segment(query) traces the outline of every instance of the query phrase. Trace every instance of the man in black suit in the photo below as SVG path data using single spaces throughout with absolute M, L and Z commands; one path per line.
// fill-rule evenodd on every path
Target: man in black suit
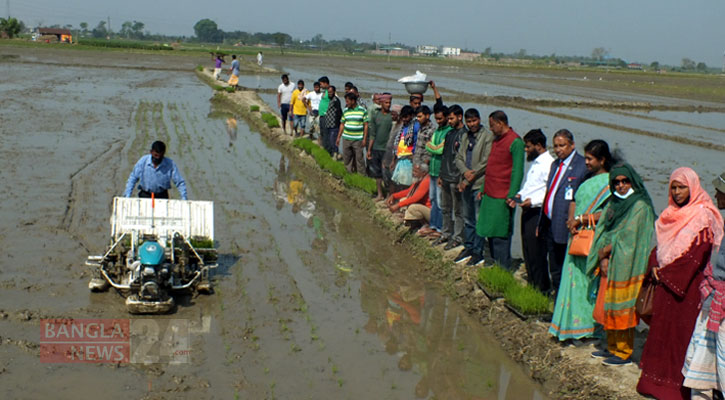
M 552 163 L 547 184 L 547 190 L 539 220 L 538 235 L 543 237 L 547 244 L 549 263 L 549 273 L 553 292 L 558 292 L 569 235 L 569 231 L 565 225 L 568 218 L 570 205 L 574 198 L 574 194 L 582 182 L 587 170 L 584 157 L 576 152 L 573 134 L 566 129 L 561 129 L 554 134 L 554 149 L 557 159 Z

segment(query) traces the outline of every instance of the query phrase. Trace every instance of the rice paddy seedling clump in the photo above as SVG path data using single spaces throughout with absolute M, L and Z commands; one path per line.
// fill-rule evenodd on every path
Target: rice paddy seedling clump
M 258 105 L 251 105 L 250 107 L 250 111 L 252 112 L 256 112 L 260 111 L 260 106 Z
M 519 310 L 521 313 L 531 315 L 551 313 L 550 306 L 550 299 L 546 296 L 531 286 L 522 286 L 517 284 L 510 287 L 504 292 L 504 297 L 507 303 Z
M 510 287 L 518 285 L 512 274 L 499 266 L 494 266 L 490 268 L 481 268 L 479 271 L 479 281 L 492 291 L 503 295 Z
M 235 92 L 235 88 L 232 86 L 228 86 L 223 89 L 226 90 L 226 92 L 231 93 Z
M 275 128 L 280 126 L 279 121 L 278 121 L 276 116 L 270 113 L 263 112 L 261 115 L 262 118 L 269 128 Z
M 371 194 L 377 193 L 377 188 L 375 180 L 369 177 L 357 174 L 347 174 L 344 178 L 344 182 L 349 186 L 358 188 Z

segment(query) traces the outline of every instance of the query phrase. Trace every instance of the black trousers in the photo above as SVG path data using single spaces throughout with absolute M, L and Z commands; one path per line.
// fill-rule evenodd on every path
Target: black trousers
M 154 193 L 154 197 L 156 198 L 163 199 L 169 199 L 168 190 L 164 190 L 164 191 L 156 193 Z M 151 198 L 151 192 L 146 191 L 142 189 L 139 189 L 139 192 L 138 197 L 141 198 Z
M 550 283 L 547 256 L 547 244 L 543 237 L 536 237 L 536 231 L 541 207 L 527 209 L 522 212 L 521 221 L 522 250 L 526 267 L 529 282 L 544 293 L 548 292 L 551 286 Z
M 558 243 L 554 241 L 554 236 L 551 227 L 551 221 L 544 215 L 539 229 L 540 237 L 543 232 L 548 253 L 549 273 L 549 277 L 551 284 L 551 289 L 558 293 L 564 261 L 566 255 L 567 243 Z

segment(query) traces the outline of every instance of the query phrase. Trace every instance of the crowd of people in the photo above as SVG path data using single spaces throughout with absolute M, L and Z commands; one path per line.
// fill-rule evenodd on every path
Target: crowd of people
M 632 166 L 613 154 L 606 140 L 592 140 L 584 146 L 584 155 L 577 152 L 574 134 L 566 129 L 557 130 L 551 137 L 554 157 L 547 147 L 547 136 L 539 129 L 530 129 L 522 138 L 511 126 L 507 114 L 499 109 L 490 113 L 485 127 L 478 109 L 445 104 L 434 82 L 429 82 L 436 99 L 432 109 L 424 104 L 423 94 L 411 94 L 406 104 L 394 104 L 391 93 L 374 94 L 368 107 L 353 83 L 347 82 L 341 97 L 325 75 L 313 84 L 314 92 L 305 92 L 302 80 L 295 89 L 284 74 L 277 96 L 285 130 L 288 118 L 293 122 L 293 134 L 303 135 L 311 119 L 319 119 L 319 144 L 343 162 L 347 170 L 376 178 L 377 198 L 393 212 L 401 212 L 409 228 L 447 251 L 457 250 L 454 262 L 472 267 L 497 265 L 510 271 L 518 269 L 510 259 L 515 210 L 521 210 L 520 228 L 526 280 L 556 301 L 549 333 L 560 341 L 604 339 L 602 349 L 591 353 L 608 367 L 631 364 L 635 331 L 642 318 L 650 327 L 640 363 L 642 373 L 636 390 L 659 399 L 712 398 L 725 385 L 725 330 L 720 324 L 725 314 L 725 252 L 723 248 L 723 219 L 718 209 L 725 209 L 725 173 L 714 180 L 718 208 L 701 186 L 698 175 L 688 167 L 675 169 L 668 182 L 668 206 L 658 216 L 642 178 Z M 638 310 L 637 301 L 650 303 L 647 311 Z M 645 287 L 652 296 L 644 300 Z M 531 164 L 525 174 L 525 160 Z M 312 93 L 320 100 L 307 98 Z

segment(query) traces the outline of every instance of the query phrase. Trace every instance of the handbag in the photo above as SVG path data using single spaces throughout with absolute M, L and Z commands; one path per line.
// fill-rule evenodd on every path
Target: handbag
M 656 287 L 656 283 L 650 280 L 644 283 L 641 288 L 636 301 L 635 309 L 637 314 L 641 317 L 647 317 L 652 315 L 653 311 L 653 303 Z
M 588 256 L 595 236 L 594 222 L 593 217 L 589 214 L 588 226 L 579 230 L 576 234 L 572 236 L 571 242 L 569 248 L 569 254 L 576 256 Z
M 598 202 L 602 195 L 610 188 L 606 185 L 584 213 L 588 215 L 587 226 L 578 231 L 575 235 L 573 235 L 570 244 L 568 254 L 576 256 L 581 256 L 585 257 L 589 255 L 591 247 L 592 246 L 595 234 L 595 226 L 593 217 L 590 213 L 592 209 Z

